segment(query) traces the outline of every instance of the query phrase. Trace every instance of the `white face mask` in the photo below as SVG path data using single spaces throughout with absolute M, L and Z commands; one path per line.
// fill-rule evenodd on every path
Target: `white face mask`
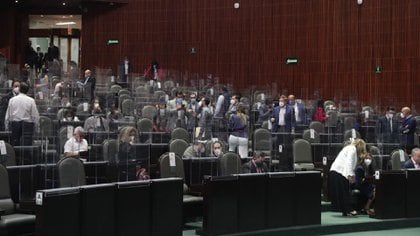
M 279 102 L 279 106 L 282 107 L 285 105 L 284 102 Z
M 230 102 L 232 105 L 235 104 L 235 100 L 233 99 L 232 98 Z
M 15 87 L 14 86 L 13 91 L 15 94 L 19 94 L 20 90 L 20 88 L 19 87 Z
M 400 117 L 403 118 L 405 118 L 403 113 L 400 113 Z
M 135 136 L 130 136 L 130 141 L 133 142 L 135 141 Z
M 202 105 L 202 101 L 198 102 L 198 107 L 201 107 Z
M 388 118 L 391 119 L 393 118 L 394 114 L 388 114 Z
M 370 159 L 365 159 L 364 162 L 366 166 L 369 166 L 372 162 L 372 160 Z
M 215 149 L 214 151 L 214 155 L 217 156 L 219 156 L 221 153 L 222 152 L 221 149 Z

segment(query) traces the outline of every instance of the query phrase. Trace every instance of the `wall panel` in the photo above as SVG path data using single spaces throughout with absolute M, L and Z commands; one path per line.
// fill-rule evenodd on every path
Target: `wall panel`
M 109 6 L 86 5 L 87 11 L 83 15 L 82 50 L 82 64 L 84 68 L 97 66 L 115 70 L 122 57 L 127 55 L 135 66 L 135 72 L 142 72 L 152 59 L 158 60 L 163 67 L 176 70 L 183 74 L 192 74 L 203 77 L 209 73 L 220 77 L 222 81 L 232 83 L 239 89 L 248 88 L 252 85 L 263 87 L 276 83 L 278 92 L 286 91 L 304 98 L 312 98 L 315 90 L 319 91 L 324 98 L 347 98 L 356 96 L 363 103 L 377 103 L 382 107 L 393 100 L 395 106 L 414 105 L 420 110 L 419 96 L 415 89 L 419 84 L 419 77 L 413 72 L 419 67 L 420 51 L 420 1 L 412 0 L 391 1 L 393 0 L 366 1 L 359 7 L 355 1 L 341 0 L 281 0 L 244 0 L 240 1 L 228 0 L 129 0 L 127 5 Z M 285 65 L 286 57 L 296 56 L 300 59 L 298 65 Z M 120 44 L 107 46 L 105 41 L 110 38 L 120 39 Z M 375 66 L 383 66 L 383 74 L 375 74 Z M 233 9 L 233 2 L 240 2 L 240 9 Z M 197 48 L 197 54 L 190 54 L 190 47 Z

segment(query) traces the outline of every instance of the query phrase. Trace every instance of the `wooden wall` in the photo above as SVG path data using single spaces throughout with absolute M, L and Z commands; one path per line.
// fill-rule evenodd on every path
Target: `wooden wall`
M 115 70 L 122 57 L 126 54 L 134 64 L 136 72 L 142 72 L 145 66 L 153 59 L 158 60 L 163 67 L 177 70 L 183 73 L 213 74 L 220 77 L 222 81 L 233 83 L 236 88 L 249 88 L 251 84 L 260 87 L 272 88 L 273 93 L 294 93 L 299 97 L 312 98 L 317 90 L 323 98 L 347 99 L 354 98 L 364 103 L 377 104 L 383 107 L 389 104 L 416 106 L 420 111 L 420 79 L 416 72 L 420 65 L 420 0 L 365 0 L 362 6 L 358 6 L 355 0 L 171 0 L 129 0 L 127 5 L 105 6 L 86 5 L 83 15 L 82 44 L 82 64 L 84 68 L 97 66 Z M 286 57 L 297 57 L 299 61 L 298 65 L 285 65 Z M 106 40 L 112 38 L 121 41 L 118 45 L 106 45 Z M 375 74 L 376 65 L 384 69 L 381 74 Z M 233 9 L 234 2 L 240 2 L 240 9 Z M 190 54 L 190 47 L 197 48 L 197 54 Z

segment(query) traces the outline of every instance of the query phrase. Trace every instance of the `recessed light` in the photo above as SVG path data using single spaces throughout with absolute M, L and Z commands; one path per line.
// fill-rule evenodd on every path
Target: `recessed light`
M 63 2 L 62 5 L 65 6 L 66 4 L 66 2 Z
M 54 25 L 60 26 L 65 25 L 75 25 L 76 23 L 72 21 L 70 22 L 58 22 Z

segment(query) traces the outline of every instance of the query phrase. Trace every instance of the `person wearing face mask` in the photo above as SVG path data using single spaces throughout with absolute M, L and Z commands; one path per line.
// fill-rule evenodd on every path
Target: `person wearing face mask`
M 88 144 L 86 139 L 84 139 L 84 129 L 79 126 L 74 129 L 73 136 L 68 140 L 66 142 L 64 146 L 64 157 L 79 157 L 80 153 L 80 152 L 84 152 L 88 151 Z
M 359 190 L 361 199 L 359 200 L 365 200 L 366 202 L 364 205 L 364 212 L 369 215 L 373 215 L 374 213 L 372 209 L 371 210 L 371 205 L 375 197 L 375 187 L 372 182 L 374 174 L 374 168 L 372 162 L 372 157 L 368 154 L 367 154 L 360 157 L 355 172 L 355 181 L 352 188 Z
M 380 143 L 397 143 L 399 142 L 398 137 L 398 128 L 399 126 L 398 121 L 395 116 L 395 109 L 392 107 L 387 107 L 386 114 L 383 116 L 379 117 L 376 126 L 375 130 L 377 137 L 377 142 Z
M 153 127 L 154 131 L 159 132 L 167 132 L 168 130 L 168 126 L 169 112 L 167 111 L 165 99 L 164 97 L 161 97 L 157 106 L 156 104 L 156 111 L 153 117 Z
M 198 121 L 198 126 L 199 130 L 198 134 L 198 138 L 205 139 L 210 139 L 212 136 L 212 121 L 213 115 L 212 111 L 209 106 L 211 101 L 207 98 L 203 98 L 201 102 L 201 112 L 197 115 Z
M 294 94 L 293 96 L 292 94 L 288 96 L 288 105 L 291 106 L 294 111 L 294 113 L 295 119 L 297 124 L 307 124 L 307 118 L 306 109 L 302 101 L 299 99 L 296 100 Z
M 357 211 L 350 209 L 352 208 L 351 203 L 350 187 L 355 181 L 355 170 L 359 160 L 367 155 L 366 144 L 363 139 L 355 139 L 352 143 L 345 146 L 340 152 L 335 159 L 331 166 L 329 174 L 329 183 L 331 203 L 333 209 L 341 211 L 343 216 L 353 216 L 357 215 Z
M 235 114 L 237 111 L 238 106 L 240 98 L 240 96 L 238 94 L 231 96 L 229 108 L 225 115 L 225 117 L 230 117 L 231 114 Z
M 402 148 L 404 148 L 407 153 L 410 153 L 411 151 L 414 146 L 414 137 L 416 129 L 416 121 L 415 117 L 411 114 L 411 109 L 408 107 L 403 107 L 401 110 L 401 126 L 400 130 L 401 136 L 401 144 Z
M 204 141 L 197 139 L 196 139 L 193 144 L 186 149 L 183 154 L 183 158 L 204 157 L 205 155 L 205 141 Z
M 169 114 L 169 129 L 171 130 L 178 127 L 186 128 L 186 124 L 185 115 L 187 103 L 184 99 L 184 95 L 182 91 L 177 91 L 174 99 L 168 101 L 167 106 L 167 110 Z
M 265 173 L 269 171 L 269 170 L 266 163 L 265 162 L 264 163 L 266 154 L 264 152 L 260 151 L 254 153 L 253 159 L 246 163 L 242 166 L 242 172 L 245 173 Z
M 217 141 L 216 141 L 212 143 L 212 151 L 210 155 L 210 156 L 215 157 L 221 158 L 222 157 L 224 153 L 223 152 L 223 147 L 221 142 Z
M 96 99 L 95 98 L 93 105 L 92 111 L 92 115 L 84 121 L 84 129 L 88 132 L 100 132 L 94 136 L 95 142 L 96 143 L 100 143 L 107 138 L 107 134 L 105 134 L 109 132 L 109 123 L 108 119 L 105 118 L 98 100 Z
M 197 124 L 197 116 L 199 113 L 201 102 L 197 102 L 196 94 L 195 93 L 191 93 L 190 96 L 190 100 L 188 103 L 186 111 L 187 123 L 187 130 L 190 132 L 192 132 L 196 126 Z
M 20 91 L 20 81 L 17 81 L 17 80 L 12 83 L 12 88 L 6 95 L 1 98 L 0 103 L 0 130 L 3 131 L 5 130 L 4 121 L 4 120 L 9 102 L 10 99 L 18 95 Z
M 411 158 L 404 163 L 404 168 L 407 169 L 420 169 L 420 148 L 413 148 L 411 152 Z
M 273 133 L 280 132 L 290 132 L 294 131 L 294 128 L 296 124 L 293 107 L 287 105 L 284 97 L 280 97 L 279 102 L 279 106 L 275 107 L 272 112 L 273 116 L 271 119 L 272 125 L 272 131 Z
M 122 128 L 119 135 L 119 143 L 118 160 L 118 164 L 117 162 L 119 177 L 119 181 L 125 181 L 136 180 L 136 174 L 137 170 L 136 168 L 137 164 L 136 159 L 137 159 L 136 154 L 136 150 L 134 144 L 138 143 L 139 133 L 136 128 L 129 126 L 125 126 L 127 127 Z
M 79 117 L 75 116 L 73 109 L 69 108 L 68 108 L 64 110 L 63 119 L 62 121 L 67 122 L 74 122 L 72 121 L 76 122 L 80 120 L 77 118 Z

